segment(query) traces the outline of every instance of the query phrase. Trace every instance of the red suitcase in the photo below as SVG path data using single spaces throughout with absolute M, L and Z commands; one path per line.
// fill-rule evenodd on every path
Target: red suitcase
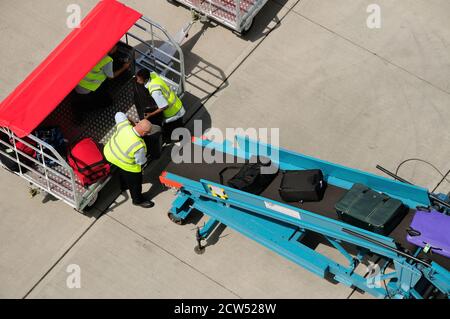
M 87 186 L 95 183 L 99 180 L 109 175 L 110 173 L 110 165 L 106 162 L 100 149 L 96 142 L 91 137 L 83 139 L 70 149 L 68 156 L 68 163 L 74 170 L 80 181 L 83 186 Z
M 36 158 L 37 153 L 35 150 L 24 143 L 18 140 L 17 140 L 15 144 L 16 144 L 16 148 L 29 156 L 33 158 Z M 23 138 L 23 140 L 27 143 L 35 147 L 37 147 L 35 142 L 28 137 Z M 10 141 L 11 145 L 13 145 L 13 141 L 11 138 Z

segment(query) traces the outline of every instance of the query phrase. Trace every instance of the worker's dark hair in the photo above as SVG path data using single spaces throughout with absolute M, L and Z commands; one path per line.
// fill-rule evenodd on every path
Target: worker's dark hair
M 136 76 L 140 77 L 147 81 L 148 80 L 150 79 L 150 71 L 148 69 L 142 68 L 144 69 L 140 69 L 136 74 Z

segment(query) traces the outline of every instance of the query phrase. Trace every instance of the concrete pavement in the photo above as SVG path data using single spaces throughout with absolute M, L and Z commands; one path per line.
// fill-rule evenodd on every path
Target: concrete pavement
M 245 39 L 222 27 L 195 25 L 183 49 L 186 53 L 188 92 L 193 98 L 189 101 L 206 107 L 195 116 L 208 118 L 214 127 L 280 127 L 282 147 L 376 173 L 374 166 L 379 163 L 392 169 L 405 158 L 418 157 L 428 160 L 444 171 L 448 170 L 450 109 L 450 57 L 447 49 L 450 42 L 449 22 L 446 18 L 447 1 L 378 1 L 382 9 L 382 30 L 370 30 L 365 25 L 367 1 L 315 1 L 273 0 L 257 17 L 255 28 Z M 347 298 L 353 291 L 342 285 L 332 285 L 228 228 L 219 229 L 205 255 L 199 256 L 193 252 L 196 225 L 202 225 L 203 218 L 180 228 L 165 217 L 175 195 L 166 191 L 155 197 L 156 207 L 150 210 L 137 209 L 119 197 L 117 205 L 98 220 L 80 215 L 60 202 L 39 203 L 39 199 L 28 199 L 26 182 L 0 170 L 0 242 L 0 297 L 5 298 L 263 298 Z M 13 2 L 8 0 L 0 2 L 0 41 L 10 44 L 1 52 L 0 99 L 4 98 L 69 32 L 65 26 L 66 6 L 74 1 L 49 0 Z M 174 34 L 191 17 L 187 9 L 161 1 L 123 1 L 166 27 Z M 402 176 L 425 186 L 432 187 L 440 177 L 423 164 L 412 164 L 401 169 Z M 67 289 L 67 267 L 72 264 L 81 266 L 81 289 Z M 79 1 L 84 14 L 97 3 L 92 0 Z M 319 248 L 335 259 L 340 257 L 325 247 Z M 352 298 L 367 297 L 354 292 Z M 150 178 L 144 189 L 152 187 Z

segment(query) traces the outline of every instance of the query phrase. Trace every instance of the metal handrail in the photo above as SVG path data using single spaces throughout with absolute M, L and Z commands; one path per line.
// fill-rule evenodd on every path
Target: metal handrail
M 7 135 L 11 141 L 11 145 L 0 140 L 1 144 L 13 150 L 15 155 L 15 159 L 4 152 L 0 152 L 3 155 L 17 163 L 19 168 L 19 174 L 38 187 L 41 188 L 55 196 L 58 197 L 56 193 L 52 191 L 52 186 L 58 187 L 64 191 L 68 191 L 76 207 L 79 203 L 79 196 L 77 192 L 77 185 L 74 172 L 73 170 L 57 151 L 49 144 L 43 141 L 31 134 L 26 137 L 35 142 L 38 147 L 29 143 L 22 138 L 20 138 L 13 133 L 9 128 L 0 128 L 0 131 Z M 28 147 L 41 155 L 41 161 L 39 161 L 17 148 L 17 142 L 22 143 Z M 48 167 L 45 162 L 46 158 L 51 160 L 68 172 L 68 176 L 62 174 L 51 167 Z M 46 187 L 38 180 L 29 176 L 23 172 L 22 167 L 35 174 L 38 178 L 46 180 Z M 71 184 L 71 188 L 69 188 L 64 185 L 53 180 L 54 179 L 48 175 L 58 177 Z M 27 159 L 36 166 L 42 168 L 43 173 L 21 161 L 21 157 Z M 69 202 L 69 197 L 65 199 Z M 52 155 L 48 154 L 47 151 L 51 153 Z
M 178 94 L 181 95 L 184 93 L 185 85 L 185 72 L 184 55 L 182 50 L 180 46 L 173 38 L 167 30 L 158 24 L 149 19 L 145 17 L 141 17 L 141 21 L 142 20 L 159 29 L 168 39 L 171 44 L 173 44 L 177 51 L 179 55 L 181 77 L 178 90 L 179 90 Z
M 176 42 L 166 29 L 159 24 L 146 17 L 142 17 L 133 25 L 146 33 L 150 34 L 150 40 L 152 45 L 148 44 L 145 40 L 134 34 L 129 30 L 126 34 L 127 40 L 129 36 L 148 47 L 153 52 L 157 52 L 169 58 L 172 63 L 179 63 L 179 70 L 175 69 L 172 65 L 164 63 L 156 59 L 155 55 L 151 56 L 148 55 L 135 48 L 135 50 L 144 56 L 153 60 L 153 63 L 155 67 L 159 66 L 166 70 L 170 70 L 180 78 L 177 84 L 171 80 L 169 81 L 175 85 L 177 90 L 177 95 L 182 98 L 185 88 L 185 75 L 184 56 L 179 43 Z M 167 53 L 155 46 L 155 38 L 171 45 L 178 53 L 178 58 Z M 162 39 L 156 32 L 155 28 L 161 32 L 166 39 Z M 148 24 L 148 27 L 144 26 Z
M 23 166 L 24 167 L 28 170 L 34 173 L 45 180 L 47 176 L 41 173 L 28 165 L 24 163 L 20 162 L 19 166 Z M 72 190 L 68 188 L 61 184 L 59 184 L 51 179 L 49 177 L 48 179 L 50 183 L 58 186 L 59 187 L 66 189 L 67 191 L 71 191 Z M 16 159 L 0 149 L 0 154 L 11 160 L 16 162 Z
M 127 33 L 128 35 L 137 40 L 140 41 L 148 47 L 152 51 L 156 51 L 166 56 L 172 60 L 177 63 L 180 63 L 180 60 L 179 60 L 174 57 L 173 57 L 162 50 L 158 49 L 160 48 L 153 47 L 146 43 L 145 41 L 138 37 L 130 33 Z M 143 55 L 145 55 L 149 57 L 146 53 L 144 53 L 140 50 L 136 48 L 133 49 L 135 50 Z M 179 71 L 174 70 L 172 71 L 178 74 L 181 75 L 181 73 Z M 167 67 L 169 66 L 167 65 L 166 65 Z
M 134 49 L 143 56 L 146 57 L 151 60 L 152 58 L 154 61 L 155 67 L 157 67 L 156 63 L 157 64 L 161 66 L 161 69 L 165 69 L 169 70 L 175 74 L 179 76 L 181 76 L 181 73 L 169 66 L 160 61 L 158 61 L 160 60 L 153 57 L 155 56 L 150 56 L 147 54 L 143 52 L 138 49 Z M 140 65 L 142 62 L 143 61 L 140 61 Z M 168 80 L 167 77 L 166 80 Z

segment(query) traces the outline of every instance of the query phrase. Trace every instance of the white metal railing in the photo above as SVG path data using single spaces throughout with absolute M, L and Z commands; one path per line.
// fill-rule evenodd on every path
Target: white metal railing
M 256 15 L 262 8 L 266 4 L 268 0 L 174 0 L 183 4 L 191 9 L 217 21 L 220 23 L 241 33 L 247 31 L 252 24 L 253 20 Z
M 156 71 L 177 93 L 180 98 L 183 96 L 185 89 L 185 75 L 184 56 L 180 46 L 184 33 L 175 40 L 167 31 L 167 30 L 157 23 L 146 17 L 141 17 L 125 35 L 125 42 L 132 47 L 134 41 L 137 45 L 133 47 L 136 53 L 135 60 L 137 65 L 141 68 L 146 68 L 152 71 Z
M 8 137 L 9 143 L 0 138 L 0 154 L 4 157 L 17 164 L 18 170 L 13 172 L 26 180 L 34 186 L 62 201 L 74 208 L 78 210 L 82 210 L 96 199 L 98 193 L 110 179 L 110 177 L 105 178 L 94 184 L 88 187 L 82 186 L 75 174 L 73 170 L 62 156 L 50 145 L 31 134 L 24 138 L 19 138 L 10 130 L 0 126 L 0 134 L 4 134 Z M 35 152 L 36 156 L 31 156 L 18 148 L 17 146 L 19 142 Z M 50 166 L 46 163 L 50 159 L 54 164 Z
M 4 134 L 8 137 L 10 142 L 8 143 L 0 139 L 0 143 L 7 149 L 13 151 L 9 153 L 0 149 L 1 154 L 18 165 L 18 171 L 13 172 L 27 180 L 35 186 L 65 202 L 76 209 L 80 208 L 80 195 L 77 191 L 76 179 L 73 170 L 56 150 L 50 145 L 31 134 L 25 139 L 17 137 L 12 131 L 6 128 L 0 128 L 0 132 Z M 19 149 L 17 145 L 19 142 L 35 152 L 37 156 L 33 157 Z M 51 168 L 46 164 L 47 159 L 55 163 Z

